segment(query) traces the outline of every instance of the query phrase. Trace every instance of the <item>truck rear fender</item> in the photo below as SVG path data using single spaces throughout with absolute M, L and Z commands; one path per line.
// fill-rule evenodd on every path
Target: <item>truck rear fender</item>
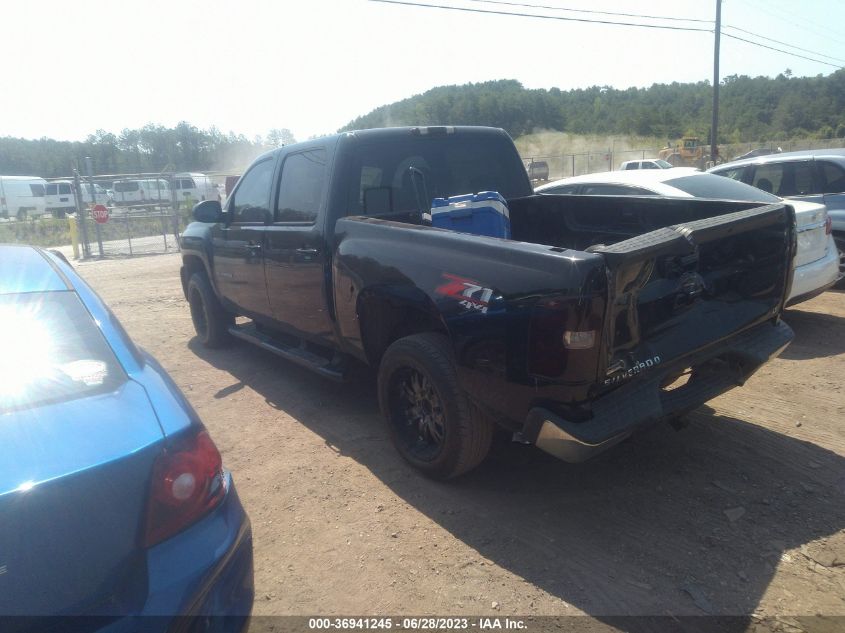
M 440 332 L 448 335 L 448 329 L 441 315 L 431 298 L 418 288 L 406 287 L 399 292 L 392 288 L 379 287 L 362 290 L 357 299 L 357 310 L 363 347 L 367 360 L 373 367 L 377 367 L 383 354 L 392 343 L 401 338 L 415 334 L 427 332 Z

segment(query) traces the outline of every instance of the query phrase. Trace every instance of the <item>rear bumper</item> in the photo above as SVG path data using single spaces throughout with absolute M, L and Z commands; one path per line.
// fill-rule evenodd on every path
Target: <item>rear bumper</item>
M 86 633 L 241 633 L 247 629 L 254 596 L 251 525 L 232 482 L 230 473 L 225 473 L 229 480 L 229 491 L 224 501 L 207 516 L 186 530 L 147 551 L 147 596 L 144 605 L 133 613 L 75 617 L 67 623 L 57 618 L 58 630 L 71 630 Z
M 741 384 L 763 364 L 781 353 L 793 338 L 793 331 L 784 322 L 774 324 L 767 322 L 705 349 L 656 369 L 592 402 L 592 420 L 574 423 L 545 408 L 535 407 L 530 410 L 522 434 L 522 438 L 564 461 L 581 462 L 607 449 L 628 437 L 639 428 L 680 415 Z M 687 367 L 693 368 L 693 375 L 686 385 L 670 391 L 664 390 L 661 386 L 667 378 Z
M 830 238 L 826 256 L 818 260 L 795 268 L 791 293 L 788 300 L 788 305 L 792 305 L 811 298 L 824 291 L 836 283 L 839 279 L 839 255 L 832 238 Z
M 149 592 L 141 616 L 228 616 L 241 619 L 241 624 L 220 630 L 241 631 L 251 611 L 254 597 L 252 536 L 250 523 L 230 478 L 230 489 L 224 502 L 209 515 L 184 532 L 151 549 L 147 557 Z
M 241 633 L 246 630 L 254 599 L 252 534 L 249 520 L 227 473 L 230 483 L 229 493 L 223 503 L 203 519 L 178 535 L 150 549 L 147 555 L 147 600 L 137 613 L 115 618 L 91 618 L 90 626 L 80 630 L 102 633 L 207 633 Z

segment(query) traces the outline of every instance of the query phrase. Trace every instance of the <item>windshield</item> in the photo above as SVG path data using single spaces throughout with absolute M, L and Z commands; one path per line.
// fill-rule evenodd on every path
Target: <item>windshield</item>
M 713 174 L 699 173 L 664 181 L 665 184 L 685 192 L 695 197 L 703 198 L 774 203 L 782 200 L 778 197 L 746 184 Z
M 373 142 L 355 147 L 350 162 L 348 201 L 348 214 L 354 215 L 363 213 L 364 192 L 368 189 L 387 188 L 391 190 L 393 209 L 397 211 L 417 211 L 414 185 L 409 171 L 412 167 L 422 172 L 428 200 L 484 191 L 497 191 L 505 198 L 524 196 L 532 193 L 521 160 L 508 138 L 501 136 L 462 135 L 458 134 L 444 136 L 396 138 L 380 143 Z
M 31 190 L 33 197 L 45 197 L 45 186 L 41 184 L 30 184 L 29 186 Z
M 114 190 L 117 192 L 133 192 L 139 190 L 139 185 L 138 181 L 119 181 L 114 183 Z
M 0 412 L 69 400 L 114 390 L 127 379 L 100 331 L 75 293 L 60 291 L 54 292 L 0 295 Z
M 664 169 L 668 169 L 673 167 L 673 165 L 667 161 L 666 161 L 662 159 L 657 159 L 654 161 L 660 168 Z

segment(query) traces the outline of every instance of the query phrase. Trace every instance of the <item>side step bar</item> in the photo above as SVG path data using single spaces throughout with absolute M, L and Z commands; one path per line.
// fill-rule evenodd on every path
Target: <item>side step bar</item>
M 295 347 L 286 345 L 257 329 L 253 322 L 247 324 L 230 326 L 229 332 L 232 336 L 258 346 L 274 354 L 315 372 L 325 377 L 338 382 L 342 382 L 346 379 L 345 374 L 346 366 L 341 355 L 336 354 L 335 358 L 330 360 L 308 351 L 304 346 Z

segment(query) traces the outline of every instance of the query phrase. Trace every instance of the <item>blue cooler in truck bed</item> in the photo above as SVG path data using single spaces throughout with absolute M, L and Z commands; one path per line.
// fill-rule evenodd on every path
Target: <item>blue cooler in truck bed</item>
M 497 192 L 488 191 L 475 194 L 468 194 L 451 197 L 447 199 L 437 198 L 432 201 L 431 216 L 432 226 L 467 233 L 509 239 L 511 234 L 508 208 L 506 200 Z

